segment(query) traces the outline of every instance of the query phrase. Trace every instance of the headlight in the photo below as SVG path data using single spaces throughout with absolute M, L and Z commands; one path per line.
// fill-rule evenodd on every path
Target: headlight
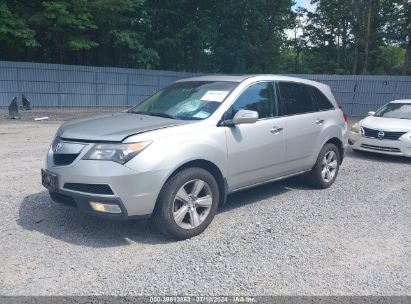
M 133 143 L 125 144 L 95 144 L 91 150 L 87 152 L 83 159 L 94 160 L 107 160 L 116 162 L 122 164 L 124 164 L 130 160 L 144 150 L 148 146 L 151 144 L 151 141 L 146 141 L 144 142 Z
M 359 123 L 356 123 L 352 125 L 350 130 L 352 130 L 350 131 L 354 133 L 358 133 L 360 132 L 360 128 Z

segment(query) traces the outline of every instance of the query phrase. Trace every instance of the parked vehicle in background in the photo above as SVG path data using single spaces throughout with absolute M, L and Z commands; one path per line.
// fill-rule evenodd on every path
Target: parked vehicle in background
M 71 121 L 64 124 L 59 128 L 47 155 L 46 169 L 42 171 L 42 183 L 49 190 L 52 199 L 72 206 L 88 213 L 119 219 L 126 219 L 131 217 L 150 216 L 161 231 L 177 239 L 185 239 L 199 234 L 210 224 L 220 204 L 224 203 L 227 194 L 265 183 L 304 173 L 315 187 L 326 188 L 334 183 L 343 159 L 347 138 L 347 123 L 328 86 L 320 83 L 302 79 L 270 75 L 247 75 L 243 76 L 205 76 L 181 80 L 162 90 L 125 113 L 120 113 Z
M 358 150 L 384 154 L 411 157 L 411 100 L 395 100 L 385 105 L 375 112 L 368 112 L 369 116 L 354 124 L 349 131 L 349 145 L 354 151 Z

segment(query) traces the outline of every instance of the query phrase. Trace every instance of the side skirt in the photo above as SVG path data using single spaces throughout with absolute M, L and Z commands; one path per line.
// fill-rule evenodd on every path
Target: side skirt
M 256 183 L 251 185 L 246 186 L 234 189 L 228 192 L 228 194 L 234 193 L 240 191 L 251 188 L 266 184 L 277 181 L 285 179 L 299 175 L 303 174 L 310 171 L 311 170 L 304 170 L 306 171 L 302 171 L 295 173 L 283 176 L 265 181 Z

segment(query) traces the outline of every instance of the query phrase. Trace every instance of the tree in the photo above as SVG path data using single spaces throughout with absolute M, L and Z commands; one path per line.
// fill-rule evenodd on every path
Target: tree
M 182 71 L 229 73 L 312 73 L 357 74 L 398 73 L 411 74 L 411 0 L 311 0 L 315 10 L 299 9 L 292 11 L 292 0 L 121 0 L 0 0 L 0 60 L 30 61 L 138 68 L 153 68 Z
M 38 43 L 35 38 L 35 32 L 27 26 L 27 25 L 21 17 L 21 16 L 10 11 L 9 7 L 5 0 L 0 0 L 0 43 L 4 44 L 7 48 L 0 48 L 0 54 L 3 58 L 7 59 L 8 58 L 13 59 L 13 51 L 22 47 L 36 47 Z
M 156 51 L 159 55 L 159 64 L 163 69 L 182 70 L 196 71 L 203 70 L 212 70 L 207 53 L 209 46 L 209 39 L 211 36 L 211 29 L 212 23 L 209 18 L 212 13 L 211 9 L 213 1 L 197 0 L 179 0 L 171 1 L 147 0 L 147 12 L 150 17 L 152 25 L 151 30 L 148 34 L 148 46 Z
M 89 0 L 88 7 L 95 21 L 97 29 L 94 32 L 94 39 L 99 42 L 99 46 L 95 51 L 95 64 L 100 65 L 109 65 L 129 67 L 152 68 L 157 66 L 159 58 L 156 51 L 146 46 L 148 43 L 146 38 L 147 32 L 151 31 L 151 20 L 147 13 L 144 0 L 124 0 L 120 1 L 114 0 Z
M 348 54 L 352 40 L 350 29 L 352 15 L 351 10 L 350 2 L 346 0 L 330 0 L 328 1 L 314 0 L 310 2 L 315 6 L 314 12 L 305 11 L 307 23 L 305 27 L 305 34 L 311 46 L 310 50 L 313 54 L 309 56 L 314 68 L 327 71 L 333 73 L 347 73 L 350 71 L 348 67 Z
M 382 31 L 384 30 L 385 18 L 386 17 L 385 12 L 386 6 L 382 3 L 386 0 L 360 0 L 356 1 L 352 0 L 352 7 L 353 16 L 352 21 L 352 32 L 354 39 L 354 51 L 353 74 L 366 74 L 370 72 L 369 70 L 370 55 L 374 55 L 372 59 L 375 63 L 375 58 L 378 54 L 378 46 L 383 44 L 382 39 L 383 38 Z
M 91 39 L 90 31 L 97 28 L 92 19 L 92 17 L 87 8 L 87 0 L 47 0 L 40 3 L 33 1 L 40 9 L 31 14 L 24 14 L 32 28 L 36 29 L 36 37 L 43 49 L 48 50 L 43 54 L 53 62 L 62 63 L 67 63 L 67 59 L 66 52 L 77 52 L 83 50 L 90 50 L 99 44 Z
M 302 8 L 298 8 L 292 15 L 292 35 L 289 39 L 289 44 L 293 50 L 293 66 L 294 64 L 293 71 L 295 73 L 300 73 L 300 56 L 303 51 L 308 48 L 307 34 L 304 32 L 307 28 L 306 23 L 307 14 L 308 12 Z
M 264 0 L 252 1 L 242 0 L 238 1 L 228 0 L 180 0 L 170 1 L 148 0 L 147 3 L 153 26 L 150 35 L 150 46 L 157 51 L 160 57 L 160 66 L 169 69 L 233 73 L 240 72 L 273 71 L 277 64 L 281 47 L 285 40 L 283 31 L 289 21 L 291 13 L 291 0 L 278 0 L 272 1 Z
M 386 68 L 387 50 L 396 58 L 398 54 L 402 53 L 400 49 L 409 44 L 410 27 L 409 8 L 411 2 L 406 0 L 313 0 L 310 2 L 316 6 L 313 12 L 305 11 L 305 18 L 307 22 L 303 30 L 308 40 L 308 45 L 299 51 L 301 59 L 305 65 L 301 69 L 310 72 L 320 72 L 364 74 L 375 73 L 379 71 L 389 71 L 393 73 L 398 70 Z M 411 45 L 410 52 L 406 52 L 404 69 L 408 70 L 406 63 L 411 53 Z M 295 47 L 293 52 L 298 54 Z M 291 37 L 290 41 L 296 39 Z
M 388 8 L 386 28 L 386 39 L 389 43 L 397 45 L 406 49 L 404 57 L 404 62 L 402 72 L 404 75 L 411 74 L 411 1 L 403 0 L 397 0 L 389 1 L 387 0 L 385 4 Z
M 227 0 L 225 1 L 215 1 L 212 14 L 214 31 L 209 50 L 215 64 L 223 72 L 227 73 L 250 72 L 271 72 L 277 68 L 280 55 L 280 51 L 282 46 L 285 42 L 284 30 L 290 22 L 291 10 L 291 3 L 287 0 L 281 0 L 271 1 L 261 0 L 252 2 L 244 0 L 238 1 Z

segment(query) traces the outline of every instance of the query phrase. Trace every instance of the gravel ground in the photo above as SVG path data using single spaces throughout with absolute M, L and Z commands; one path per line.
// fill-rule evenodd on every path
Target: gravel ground
M 92 217 L 52 202 L 40 182 L 40 172 L 51 138 L 60 124 L 58 120 L 85 115 L 96 110 L 92 109 L 88 113 L 71 111 L 47 112 L 51 118 L 49 122 L 33 122 L 28 112 L 21 122 L 4 119 L 4 111 L 0 113 L 0 155 L 2 162 L 0 180 L 0 295 L 260 295 L 411 295 L 411 160 L 367 154 L 348 153 L 335 184 L 328 190 L 312 190 L 301 179 L 296 178 L 266 185 L 232 195 L 216 216 L 212 224 L 202 235 L 186 241 L 170 242 L 146 223 L 137 221 L 117 222 Z M 44 113 L 37 110 L 32 115 Z

